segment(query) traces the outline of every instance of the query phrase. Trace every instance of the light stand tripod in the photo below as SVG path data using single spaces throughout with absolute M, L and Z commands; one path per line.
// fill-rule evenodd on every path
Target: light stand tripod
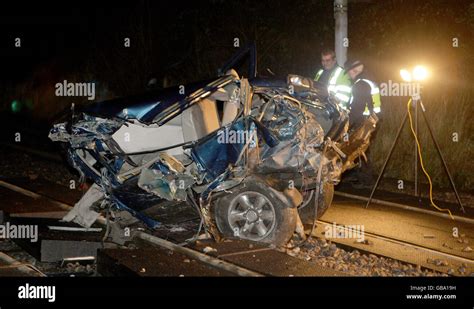
M 432 129 L 428 121 L 427 117 L 425 113 L 426 110 L 419 95 L 412 96 L 412 104 L 415 110 L 416 135 L 418 135 L 417 116 L 418 118 L 418 104 L 421 106 L 422 114 L 432 139 L 443 164 L 445 170 L 447 174 L 452 188 L 455 193 L 458 202 L 463 213 L 465 213 L 465 211 L 460 198 L 452 177 L 438 143 L 435 137 Z M 375 184 L 372 190 L 368 201 L 365 208 L 367 208 L 371 202 L 374 194 L 377 188 L 396 145 L 409 114 L 409 110 L 407 109 L 394 141 L 386 158 L 382 168 L 379 174 Z M 419 197 L 419 201 L 422 199 L 419 196 L 417 183 L 418 181 L 418 153 L 416 153 L 415 166 L 415 195 Z

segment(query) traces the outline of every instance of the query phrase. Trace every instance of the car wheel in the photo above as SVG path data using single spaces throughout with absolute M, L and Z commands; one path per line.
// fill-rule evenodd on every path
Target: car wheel
M 215 207 L 215 214 L 216 224 L 221 234 L 227 237 L 233 237 L 272 244 L 279 246 L 286 244 L 292 236 L 296 227 L 296 221 L 297 209 L 282 201 L 273 190 L 264 183 L 260 181 L 248 181 L 234 189 L 232 193 L 218 199 Z
M 317 219 L 321 218 L 326 211 L 330 206 L 332 202 L 334 193 L 334 185 L 326 182 L 323 185 L 323 189 L 319 196 L 317 216 Z M 309 191 L 310 195 L 311 193 L 311 198 L 307 204 L 299 207 L 298 210 L 302 222 L 308 224 L 312 224 L 314 219 L 315 203 L 316 193 L 315 195 L 315 190 Z

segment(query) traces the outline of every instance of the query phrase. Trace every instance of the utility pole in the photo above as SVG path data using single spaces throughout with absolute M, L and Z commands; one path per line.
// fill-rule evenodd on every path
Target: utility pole
M 334 3 L 335 32 L 335 51 L 337 59 L 338 64 L 343 67 L 347 59 L 348 37 L 348 20 L 347 18 L 348 0 L 335 0 Z

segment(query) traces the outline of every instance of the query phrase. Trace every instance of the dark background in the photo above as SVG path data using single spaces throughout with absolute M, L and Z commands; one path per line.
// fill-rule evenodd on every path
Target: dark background
M 217 70 L 237 49 L 233 46 L 234 38 L 239 38 L 241 46 L 253 41 L 257 44 L 258 68 L 261 74 L 268 75 L 267 67 L 279 77 L 294 73 L 312 77 L 318 69 L 321 48 L 334 46 L 333 2 L 329 0 L 311 1 L 228 1 L 216 0 L 187 2 L 179 1 L 141 1 L 124 3 L 92 1 L 30 3 L 26 2 L 2 3 L 0 10 L 0 106 L 2 119 L 23 119 L 26 127 L 38 122 L 49 126 L 60 111 L 74 103 L 88 102 L 83 98 L 55 97 L 53 85 L 66 79 L 70 82 L 96 82 L 96 96 L 99 100 L 144 92 L 149 78 L 156 77 L 161 87 L 180 84 L 215 76 Z M 474 1 L 359 0 L 349 2 L 349 56 L 365 60 L 369 75 L 375 82 L 399 81 L 399 69 L 420 63 L 429 66 L 431 76 L 423 90 L 430 120 L 460 187 L 468 191 L 474 187 L 472 154 L 474 149 L 473 130 L 474 21 Z M 375 167 L 381 166 L 406 107 L 406 97 L 384 97 L 380 127 L 371 147 L 370 157 Z M 407 127 L 387 172 L 388 176 L 411 180 L 412 141 Z M 449 185 L 431 141 L 422 125 L 420 135 L 426 162 L 437 185 L 441 187 Z M 13 47 L 16 36 L 22 39 L 22 48 Z M 124 37 L 130 37 L 132 47 L 124 48 Z M 460 141 L 455 143 L 451 140 L 454 132 L 460 134 Z M 459 47 L 453 47 L 453 38 L 459 39 Z

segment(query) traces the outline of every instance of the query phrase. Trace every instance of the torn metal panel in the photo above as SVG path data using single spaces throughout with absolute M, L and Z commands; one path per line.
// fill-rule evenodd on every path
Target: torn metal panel
M 278 99 L 272 99 L 273 102 L 263 115 L 262 124 L 274 132 L 280 142 L 278 145 L 272 147 L 269 145 L 262 145 L 260 152 L 261 163 L 256 169 L 262 172 L 272 170 L 296 170 L 301 172 L 311 170 L 314 172 L 319 164 L 320 151 L 318 147 L 323 144 L 324 132 L 316 119 L 315 115 L 307 111 L 306 108 L 299 106 L 293 102 L 278 96 Z
M 69 142 L 72 148 L 85 147 L 95 139 L 105 139 L 118 128 L 122 125 L 122 121 L 117 121 L 113 119 L 106 119 L 98 118 L 86 115 L 83 115 L 83 119 L 77 123 L 68 130 L 68 126 L 67 123 L 60 123 L 54 125 L 49 134 L 49 138 L 54 141 Z
M 121 126 L 112 136 L 114 140 L 119 146 L 123 152 L 128 153 L 140 152 L 167 147 L 167 146 L 184 142 L 183 135 L 183 130 L 181 125 L 165 125 L 158 127 L 154 126 L 144 127 L 141 125 L 132 123 L 128 123 Z M 168 150 L 166 151 L 173 155 L 182 154 L 182 149 L 177 148 Z
M 160 197 L 170 201 L 172 200 L 185 201 L 187 197 L 186 190 L 195 183 L 194 177 L 174 170 L 161 162 L 157 162 L 151 166 L 141 171 L 138 181 L 138 186 L 148 192 L 150 192 Z
M 186 200 L 187 195 L 186 191 L 197 181 L 192 175 L 185 174 L 186 170 L 184 166 L 176 159 L 162 152 L 159 156 L 160 159 L 154 163 L 149 167 L 142 169 L 138 182 L 138 186 L 143 189 L 169 201 L 173 200 L 184 201 Z
M 199 141 L 192 149 L 192 158 L 196 163 L 200 172 L 205 174 L 205 178 L 209 181 L 211 181 L 223 173 L 228 168 L 230 164 L 236 164 L 240 154 L 245 146 L 247 140 L 242 133 L 247 132 L 246 128 L 249 118 L 242 118 L 225 127 L 224 127 Z
M 98 201 L 104 198 L 104 193 L 101 187 L 100 188 L 97 184 L 93 184 L 80 200 L 76 203 L 74 207 L 62 220 L 68 222 L 74 222 L 84 227 L 89 228 L 97 219 L 100 215 L 99 213 L 91 209 L 92 205 Z
M 378 120 L 375 115 L 371 115 L 363 121 L 361 125 L 353 130 L 349 136 L 349 141 L 341 145 L 341 149 L 344 153 L 348 154 L 344 161 L 342 168 L 342 172 L 351 169 L 356 166 L 359 158 L 361 157 L 365 157 L 365 151 L 368 149 L 371 135 L 376 130 L 376 124 Z

